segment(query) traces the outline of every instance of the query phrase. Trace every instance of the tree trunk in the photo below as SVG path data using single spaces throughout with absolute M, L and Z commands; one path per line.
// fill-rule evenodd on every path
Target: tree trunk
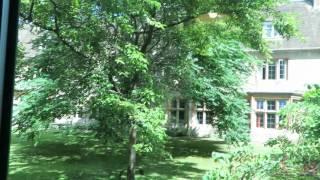
M 136 155 L 136 151 L 134 146 L 136 143 L 136 129 L 133 125 L 130 130 L 129 141 L 129 164 L 127 172 L 127 180 L 134 180 L 135 178 L 135 171 Z

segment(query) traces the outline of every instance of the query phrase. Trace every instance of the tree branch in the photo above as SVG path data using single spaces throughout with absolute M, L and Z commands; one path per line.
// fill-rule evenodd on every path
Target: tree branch
M 35 0 L 32 0 L 31 3 L 28 14 L 28 18 L 30 22 L 31 21 L 33 20 L 33 16 L 31 15 L 33 15 L 34 1 Z
M 165 28 L 168 28 L 173 27 L 180 24 L 190 21 L 196 18 L 197 17 L 192 16 L 188 16 L 190 17 L 185 17 L 187 18 L 183 19 L 180 21 L 175 22 L 165 25 Z M 146 31 L 139 31 L 133 32 L 136 34 L 145 34 L 149 33 L 150 30 Z M 163 30 L 160 28 L 156 28 L 155 27 L 154 32 L 156 31 Z
M 83 58 L 90 59 L 91 61 L 92 57 L 89 56 L 80 51 L 73 45 L 69 42 L 61 35 L 59 26 L 57 12 L 58 14 L 57 7 L 58 9 L 56 2 L 52 1 L 54 0 L 49 0 L 52 4 L 54 7 L 55 14 L 54 15 L 54 27 L 47 26 L 43 24 L 33 20 L 32 15 L 33 14 L 28 14 L 27 16 L 22 13 L 19 13 L 19 15 L 24 21 L 29 22 L 33 25 L 34 25 L 44 30 L 49 31 L 55 34 L 60 41 L 60 42 L 66 46 L 72 51 L 78 55 Z M 33 13 L 33 11 L 29 11 L 29 13 Z M 30 10 L 34 9 L 33 8 L 30 7 Z M 34 6 L 34 4 L 33 3 L 30 5 Z M 31 1 L 33 2 L 35 1 Z

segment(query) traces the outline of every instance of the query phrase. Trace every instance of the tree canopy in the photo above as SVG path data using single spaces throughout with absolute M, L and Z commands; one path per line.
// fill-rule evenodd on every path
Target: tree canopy
M 206 102 L 212 111 L 213 116 L 219 119 L 213 122 L 231 140 L 247 140 L 246 102 L 240 87 L 257 62 L 246 52 L 247 48 L 256 49 L 269 58 L 267 43 L 262 37 L 262 24 L 268 18 L 273 17 L 274 24 L 281 34 L 287 38 L 294 34 L 294 27 L 287 23 L 287 16 L 276 10 L 281 1 L 275 0 L 200 0 L 187 1 L 183 0 L 123 0 L 119 1 L 107 0 L 22 0 L 20 17 L 22 22 L 36 28 L 38 36 L 33 45 L 41 50 L 36 56 L 23 62 L 24 69 L 19 70 L 22 89 L 27 86 L 33 87 L 21 98 L 25 102 L 15 117 L 15 122 L 19 131 L 33 135 L 45 128 L 56 118 L 77 113 L 90 114 L 90 118 L 98 121 L 99 125 L 92 128 L 97 135 L 108 141 L 128 139 L 128 131 L 134 127 L 138 134 L 135 148 L 144 152 L 151 152 L 162 149 L 165 140 L 164 127 L 165 122 L 163 104 L 173 91 L 179 93 L 191 100 Z M 209 13 L 217 15 L 212 18 Z

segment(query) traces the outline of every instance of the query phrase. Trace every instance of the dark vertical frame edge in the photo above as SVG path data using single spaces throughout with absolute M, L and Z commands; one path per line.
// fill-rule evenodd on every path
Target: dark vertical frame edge
M 7 26 L 2 27 L 0 29 L 7 28 L 7 39 L 5 47 L 6 47 L 6 54 L 0 54 L 0 56 L 5 56 L 4 58 L 5 60 L 2 65 L 4 66 L 4 72 L 0 72 L 0 73 L 4 75 L 3 82 L 0 86 L 3 86 L 2 91 L 3 89 L 2 96 L 1 109 L 0 130 L 0 180 L 6 180 L 8 175 L 9 150 L 10 140 L 11 118 L 12 113 L 13 97 L 14 77 L 15 65 L 15 61 L 17 45 L 18 21 L 19 0 L 2 0 L 2 12 L 8 9 L 8 21 Z M 7 1 L 7 6 L 5 5 L 4 1 Z M 7 17 L 3 17 L 2 20 Z M 1 37 L 1 41 L 4 39 Z

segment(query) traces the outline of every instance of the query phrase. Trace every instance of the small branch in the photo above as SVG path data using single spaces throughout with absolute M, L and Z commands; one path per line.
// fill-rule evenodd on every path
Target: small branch
M 165 28 L 168 28 L 173 27 L 180 24 L 190 21 L 196 18 L 197 17 L 191 16 L 190 16 L 186 18 L 180 21 L 179 21 L 165 25 Z M 146 34 L 150 32 L 150 30 L 148 31 L 139 31 L 133 32 L 136 34 Z M 163 30 L 161 28 L 155 28 L 154 31 L 156 31 Z
M 91 60 L 92 58 L 89 56 L 85 54 L 80 51 L 70 43 L 61 35 L 58 21 L 57 12 L 57 7 L 56 3 L 52 0 L 49 1 L 53 4 L 53 5 L 55 9 L 54 23 L 54 27 L 46 26 L 38 22 L 33 20 L 33 18 L 31 22 L 30 16 L 31 17 L 33 16 L 29 14 L 28 16 L 27 16 L 22 13 L 19 14 L 20 17 L 25 21 L 29 21 L 34 25 L 41 28 L 41 29 L 52 32 L 55 34 L 60 41 L 62 43 L 66 46 L 72 51 L 81 57 L 84 58 Z
M 158 41 L 153 44 L 147 51 L 148 53 L 150 51 L 161 42 L 162 39 L 160 38 L 159 37 Z

